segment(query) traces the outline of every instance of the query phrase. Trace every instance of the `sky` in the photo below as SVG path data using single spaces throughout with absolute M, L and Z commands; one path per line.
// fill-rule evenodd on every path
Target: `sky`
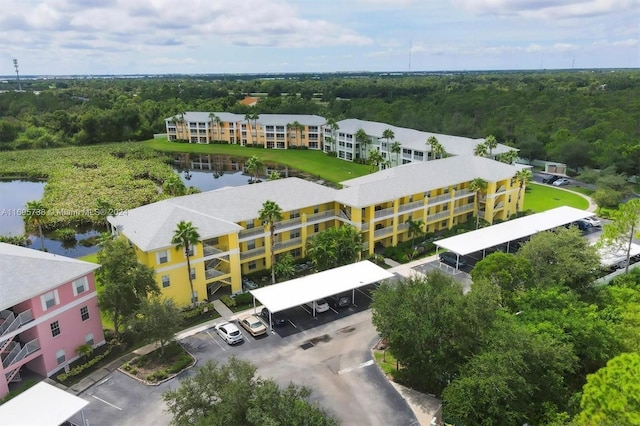
M 43 0 L 0 0 L 0 75 L 15 75 L 13 59 L 18 58 L 20 75 L 122 74 L 160 74 L 175 73 L 194 74 L 245 73 L 433 71 L 598 68 L 640 68 L 640 0 Z

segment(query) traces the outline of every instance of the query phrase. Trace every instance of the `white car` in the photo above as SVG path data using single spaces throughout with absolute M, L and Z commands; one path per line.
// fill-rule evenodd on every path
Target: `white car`
M 329 305 L 326 300 L 322 299 L 306 303 L 306 306 L 313 310 L 315 304 L 315 311 L 318 313 L 326 312 L 330 309 Z
M 587 222 L 593 227 L 601 227 L 602 223 L 601 222 L 596 216 L 592 216 L 584 219 L 583 220 Z
M 552 183 L 553 186 L 563 186 L 568 185 L 572 182 L 570 180 L 565 178 L 562 178 L 557 180 Z
M 233 345 L 244 341 L 244 336 L 235 324 L 228 322 L 224 322 L 215 326 L 215 329 L 218 335 L 230 345 Z

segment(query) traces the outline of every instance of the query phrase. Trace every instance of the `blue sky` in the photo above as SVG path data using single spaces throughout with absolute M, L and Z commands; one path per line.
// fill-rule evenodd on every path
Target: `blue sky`
M 0 35 L 0 75 L 14 75 L 12 59 L 18 57 L 21 75 L 185 73 L 321 72 L 348 71 L 411 71 L 640 67 L 640 0 L 176 0 L 0 0 Z

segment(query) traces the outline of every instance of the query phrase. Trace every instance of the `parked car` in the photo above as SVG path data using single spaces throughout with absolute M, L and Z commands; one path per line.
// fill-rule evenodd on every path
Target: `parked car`
M 583 219 L 585 221 L 589 223 L 593 227 L 601 227 L 602 225 L 601 221 L 595 216 L 593 216 Z
M 278 313 L 275 313 L 271 315 L 271 323 L 273 327 L 281 327 L 286 325 L 288 321 L 287 321 L 285 317 Z M 268 323 L 269 321 L 269 311 L 266 307 L 261 310 L 260 316 Z
M 330 305 L 335 308 L 342 308 L 351 305 L 351 297 L 343 294 L 344 295 L 334 295 L 327 298 Z
M 451 252 L 444 252 L 440 254 L 440 260 L 441 262 L 453 267 L 457 267 L 459 269 L 464 267 L 467 265 L 465 261 L 460 257 L 458 261 L 458 257 L 455 253 Z
M 249 290 L 257 289 L 258 287 L 258 285 L 253 281 L 249 279 L 245 278 L 243 278 L 242 281 L 243 287 Z
M 592 226 L 590 223 L 585 220 L 577 220 L 570 225 L 575 226 L 581 231 L 585 231 L 589 230 Z
M 554 175 L 549 175 L 544 178 L 543 179 L 543 183 L 550 184 L 552 184 L 559 179 L 560 179 L 560 176 Z
M 215 326 L 215 329 L 218 335 L 229 344 L 233 345 L 244 341 L 244 337 L 236 325 L 232 323 L 228 322 L 224 322 Z
M 240 319 L 240 325 L 244 328 L 253 336 L 258 336 L 267 333 L 267 328 L 261 320 L 257 316 L 253 315 L 249 315 Z
M 563 186 L 568 185 L 572 182 L 569 179 L 565 178 L 561 178 L 556 180 L 551 184 L 554 186 Z
M 318 313 L 326 312 L 330 309 L 329 305 L 325 299 L 320 299 L 318 300 L 306 303 L 306 306 L 313 310 L 315 304 L 315 311 Z

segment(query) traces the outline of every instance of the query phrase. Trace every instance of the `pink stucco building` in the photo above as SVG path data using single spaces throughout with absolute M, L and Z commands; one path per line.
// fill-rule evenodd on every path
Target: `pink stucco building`
M 76 348 L 87 343 L 95 347 L 105 343 L 98 305 L 94 274 L 99 265 L 13 245 L 0 243 L 0 360 L 0 398 L 8 392 L 10 382 L 20 379 L 20 371 L 31 370 L 39 375 L 49 377 L 77 358 Z

